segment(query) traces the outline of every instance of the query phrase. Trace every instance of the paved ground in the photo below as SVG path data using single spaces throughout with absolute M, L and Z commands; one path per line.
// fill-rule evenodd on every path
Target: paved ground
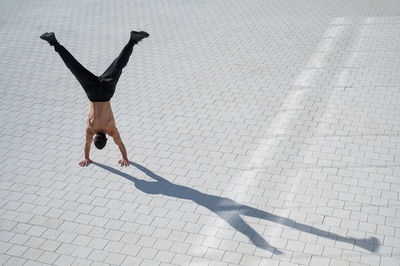
M 0 176 L 0 262 L 4 265 L 109 265 L 340 265 L 400 265 L 400 218 L 399 203 L 400 181 L 400 5 L 398 1 L 263 0 L 141 1 L 116 0 L 88 1 L 2 0 L 0 4 L 1 105 Z M 105 150 L 91 150 L 96 164 L 81 169 L 77 163 L 82 159 L 88 101 L 82 89 L 51 47 L 38 37 L 44 31 L 54 31 L 63 45 L 94 73 L 100 74 L 115 57 L 128 39 L 130 30 L 147 30 L 151 36 L 134 48 L 134 53 L 122 76 L 112 103 L 120 132 L 133 166 L 122 169 L 116 164 L 121 155 L 111 139 Z

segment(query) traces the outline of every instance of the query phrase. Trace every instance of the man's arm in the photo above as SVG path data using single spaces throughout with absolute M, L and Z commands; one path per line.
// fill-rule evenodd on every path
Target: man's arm
M 122 160 L 119 160 L 119 162 L 121 165 L 122 166 L 127 166 L 129 165 L 129 161 L 128 161 L 126 149 L 122 141 L 119 133 L 116 127 L 112 131 L 111 135 L 113 138 L 116 145 L 118 145 L 119 148 L 123 158 Z
M 88 128 L 86 130 L 86 141 L 84 149 L 85 156 L 84 160 L 79 163 L 80 166 L 86 166 L 93 161 L 89 158 L 90 149 L 93 138 L 94 133 Z

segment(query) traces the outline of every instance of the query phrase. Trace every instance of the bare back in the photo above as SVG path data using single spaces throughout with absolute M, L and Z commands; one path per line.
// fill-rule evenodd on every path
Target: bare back
M 110 101 L 104 102 L 90 102 L 89 110 L 87 118 L 87 131 L 93 134 L 98 132 L 111 135 L 113 130 L 115 129 L 115 122 L 111 108 Z

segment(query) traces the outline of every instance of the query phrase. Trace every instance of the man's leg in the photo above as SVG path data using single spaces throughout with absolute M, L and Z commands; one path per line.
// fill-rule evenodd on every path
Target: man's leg
M 54 46 L 55 50 L 60 56 L 66 65 L 79 82 L 84 89 L 86 93 L 89 93 L 89 90 L 95 88 L 97 84 L 99 84 L 98 78 L 84 67 L 70 54 L 66 48 L 59 44 L 54 35 L 54 33 L 45 33 L 39 37 L 47 41 L 48 41 L 51 46 Z
M 107 69 L 100 77 L 100 79 L 108 80 L 112 79 L 113 81 L 118 80 L 122 72 L 122 70 L 127 64 L 132 53 L 133 47 L 136 44 L 143 39 L 149 37 L 149 34 L 145 32 L 138 32 L 132 31 L 131 33 L 131 37 L 129 41 L 124 47 L 119 55 L 111 64 Z

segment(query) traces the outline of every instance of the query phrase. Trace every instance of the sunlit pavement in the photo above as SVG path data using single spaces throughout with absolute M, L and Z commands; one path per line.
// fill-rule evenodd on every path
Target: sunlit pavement
M 400 74 L 400 3 L 396 1 L 264 0 L 139 1 L 117 0 L 87 1 L 1 0 L 0 5 L 0 96 L 1 135 L 0 142 L 0 265 L 268 265 L 400 265 L 400 260 Z M 118 54 L 128 39 L 130 30 L 146 30 L 151 36 L 136 46 L 111 102 L 119 131 L 127 149 L 131 165 L 126 168 L 119 167 L 117 162 L 122 156 L 110 137 L 105 150 L 92 149 L 91 157 L 96 163 L 83 168 L 77 164 L 83 157 L 88 100 L 82 89 L 52 47 L 38 37 L 43 33 L 54 31 L 60 42 L 86 67 L 95 74 L 101 74 Z

